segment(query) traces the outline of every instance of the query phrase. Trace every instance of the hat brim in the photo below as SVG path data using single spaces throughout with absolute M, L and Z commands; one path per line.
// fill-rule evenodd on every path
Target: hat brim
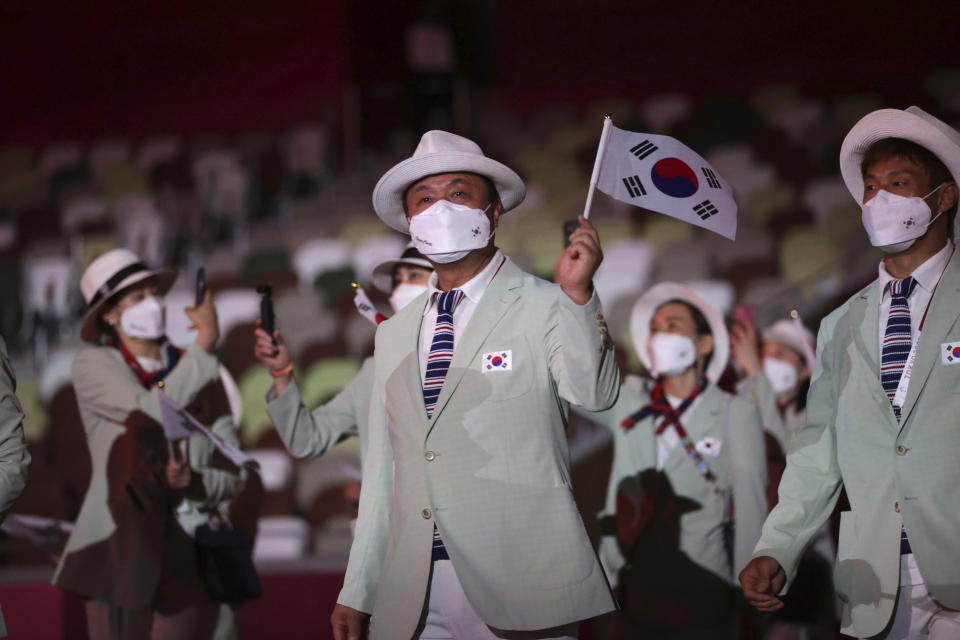
M 385 260 L 378 264 L 373 270 L 371 276 L 371 282 L 376 289 L 388 294 L 392 293 L 393 287 L 393 274 L 396 267 L 402 264 L 427 269 L 433 271 L 434 267 L 427 259 L 412 257 Z
M 864 185 L 861 165 L 864 154 L 874 142 L 888 138 L 899 138 L 911 141 L 927 149 L 943 162 L 956 183 L 960 186 L 960 133 L 914 106 L 907 110 L 885 109 L 872 112 L 861 119 L 849 132 L 842 143 L 840 154 L 840 168 L 846 187 L 858 204 L 863 203 Z
M 502 206 L 502 213 L 514 208 L 522 202 L 526 194 L 525 185 L 518 174 L 503 164 L 485 156 L 463 152 L 437 152 L 409 158 L 395 165 L 381 177 L 373 191 L 372 202 L 377 215 L 389 226 L 403 233 L 409 233 L 409 225 L 403 207 L 403 194 L 410 185 L 428 176 L 446 173 L 475 173 L 489 178 L 495 184 Z
M 710 326 L 714 341 L 713 355 L 705 374 L 708 380 L 714 383 L 718 381 L 727 365 L 729 357 L 729 335 L 723 319 L 719 312 L 688 287 L 677 283 L 665 282 L 652 287 L 638 299 L 633 308 L 630 321 L 630 330 L 635 349 L 642 363 L 648 370 L 652 371 L 652 365 L 647 347 L 650 335 L 650 323 L 657 309 L 666 302 L 677 299 L 687 302 L 701 311 Z
M 81 325 L 80 337 L 83 341 L 96 343 L 99 337 L 99 332 L 96 320 L 103 305 L 107 302 L 117 293 L 146 279 L 153 278 L 157 280 L 158 289 L 161 295 L 165 295 L 172 287 L 176 279 L 176 271 L 169 269 L 161 269 L 157 270 L 139 271 L 120 282 L 117 286 L 94 305 L 87 310 Z

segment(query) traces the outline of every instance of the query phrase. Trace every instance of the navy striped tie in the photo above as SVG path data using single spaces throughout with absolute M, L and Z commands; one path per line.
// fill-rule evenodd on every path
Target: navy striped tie
M 895 280 L 890 283 L 891 301 L 881 355 L 881 383 L 892 405 L 912 345 L 911 319 L 908 299 L 918 282 L 912 277 L 908 277 L 902 280 Z M 901 412 L 900 407 L 893 405 L 894 412 L 899 421 Z
M 453 313 L 463 296 L 462 291 L 456 289 L 446 292 L 441 292 L 438 297 L 437 304 L 438 311 L 434 335 L 427 361 L 422 390 L 427 417 L 431 417 L 452 359 L 454 348 L 454 336 Z M 448 560 L 449 558 L 438 529 L 435 524 L 433 532 L 433 538 L 431 560 Z
M 434 409 L 453 356 L 454 346 L 454 334 L 453 311 L 464 295 L 461 290 L 453 290 L 439 293 L 437 304 L 438 310 L 435 331 L 427 361 L 422 389 L 427 418 L 431 418 Z

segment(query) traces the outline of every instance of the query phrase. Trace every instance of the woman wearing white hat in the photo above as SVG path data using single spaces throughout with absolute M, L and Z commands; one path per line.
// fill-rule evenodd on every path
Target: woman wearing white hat
M 81 338 L 94 345 L 77 352 L 71 371 L 92 461 L 92 478 L 74 528 L 53 578 L 56 585 L 85 597 L 90 639 L 137 638 L 210 638 L 217 620 L 218 607 L 205 592 L 196 565 L 192 529 L 205 520 L 210 510 L 234 494 L 241 483 L 240 473 L 214 469 L 210 464 L 214 451 L 211 442 L 196 436 L 168 446 L 162 429 L 158 385 L 178 404 L 185 407 L 222 437 L 236 441 L 233 421 L 220 385 L 220 366 L 211 353 L 218 338 L 217 315 L 208 292 L 201 306 L 184 309 L 198 331 L 195 344 L 183 353 L 165 341 L 163 296 L 175 280 L 172 270 L 152 270 L 126 249 L 115 249 L 91 262 L 80 282 L 88 308 L 81 327 Z
M 814 337 L 811 331 L 794 320 L 781 319 L 762 331 L 761 344 L 758 348 L 755 330 L 751 322 L 735 321 L 731 328 L 731 355 L 745 374 L 738 388 L 739 393 L 749 396 L 760 408 L 764 429 L 772 435 L 783 454 L 787 453 L 789 442 L 789 434 L 804 424 L 806 395 L 813 364 Z
M 310 412 L 305 407 L 293 373 L 294 367 L 289 348 L 279 331 L 275 330 L 272 339 L 258 324 L 255 333 L 254 356 L 269 368 L 275 384 L 266 392 L 267 409 L 288 451 L 295 457 L 304 458 L 320 456 L 344 437 L 351 435 L 360 436 L 362 457 L 366 445 L 367 417 L 374 379 L 373 356 L 366 358 L 359 372 L 341 392 L 328 403 Z M 397 312 L 426 291 L 428 278 L 433 271 L 431 263 L 412 245 L 408 246 L 399 258 L 383 261 L 374 268 L 371 278 L 373 285 L 384 293 L 389 293 L 391 308 Z
M 657 637 L 727 637 L 733 604 L 731 582 L 750 557 L 766 512 L 764 452 L 760 418 L 755 405 L 717 388 L 716 383 L 727 364 L 729 349 L 727 332 L 720 314 L 687 287 L 676 283 L 661 283 L 653 287 L 636 302 L 631 317 L 631 334 L 641 360 L 654 376 L 653 382 L 631 375 L 624 380 L 616 406 L 606 412 L 580 414 L 605 425 L 614 433 L 614 456 L 605 509 L 606 516 L 613 516 L 618 504 L 618 491 L 623 481 L 655 474 L 686 508 L 679 516 L 678 549 L 649 549 L 652 540 L 662 543 L 664 539 L 640 534 L 632 548 L 621 549 L 609 534 L 602 539 L 599 552 L 610 581 L 627 589 L 625 615 L 632 620 L 634 633 L 642 628 L 660 633 Z M 626 562 L 637 559 L 639 553 L 677 561 L 654 572 L 646 561 L 621 575 Z M 675 609 L 668 614 L 666 605 L 635 615 L 634 605 L 640 602 L 672 602 Z M 606 534 L 629 524 L 600 518 Z M 650 509 L 650 495 L 640 500 L 641 509 Z M 732 555 L 727 532 L 731 524 L 733 528 Z M 655 513 L 653 519 L 671 515 Z

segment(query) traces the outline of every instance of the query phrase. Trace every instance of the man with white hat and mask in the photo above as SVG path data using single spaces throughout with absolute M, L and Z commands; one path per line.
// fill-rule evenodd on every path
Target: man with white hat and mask
M 272 337 L 261 327 L 258 319 L 255 335 L 254 356 L 267 366 L 274 381 L 266 396 L 266 408 L 287 450 L 295 457 L 306 458 L 322 455 L 344 437 L 359 436 L 361 446 L 361 461 L 367 444 L 368 413 L 374 378 L 374 360 L 372 356 L 365 359 L 360 370 L 334 398 L 311 412 L 305 406 L 294 376 L 294 363 L 287 344 L 279 330 L 275 330 Z M 374 269 L 371 278 L 373 285 L 383 292 L 390 294 L 389 302 L 395 313 L 426 291 L 428 279 L 433 270 L 431 263 L 411 245 L 407 247 L 399 258 L 381 261 Z
M 638 356 L 654 379 L 626 376 L 616 404 L 602 413 L 576 412 L 608 428 L 614 436 L 614 455 L 601 528 L 604 534 L 598 551 L 609 580 L 624 589 L 622 602 L 631 633 L 666 638 L 728 638 L 733 620 L 734 577 L 749 560 L 766 514 L 764 448 L 760 416 L 755 404 L 718 388 L 716 384 L 727 365 L 730 341 L 721 314 L 686 285 L 666 282 L 657 284 L 638 299 L 631 314 L 630 331 Z M 622 540 L 624 528 L 630 526 L 618 508 L 621 493 L 633 494 L 641 519 L 650 518 L 632 540 Z M 642 492 L 630 491 L 623 483 L 637 477 L 647 479 Z M 663 493 L 677 496 L 675 510 L 662 503 Z M 656 513 L 649 513 L 655 503 L 662 508 Z M 664 536 L 663 528 L 676 531 Z
M 493 234 L 501 215 L 521 203 L 526 189 L 516 172 L 484 155 L 473 141 L 442 131 L 426 132 L 412 157 L 391 168 L 379 181 L 373 193 L 374 210 L 389 226 L 411 235 L 415 245 L 435 266 L 427 294 L 379 326 L 375 348 L 375 378 L 357 529 L 342 590 L 331 618 L 335 639 L 360 638 L 372 613 L 372 638 L 575 638 L 579 621 L 614 609 L 614 601 L 573 500 L 565 426 L 570 403 L 599 411 L 615 403 L 620 378 L 598 300 L 590 282 L 602 258 L 597 231 L 583 217 L 557 261 L 557 284 L 549 284 L 521 271 L 494 246 Z
M 915 106 L 905 110 L 885 109 L 866 115 L 847 135 L 840 152 L 841 173 L 850 192 L 863 208 L 862 220 L 872 243 L 884 252 L 877 279 L 822 320 L 804 427 L 794 433 L 777 505 L 768 518 L 753 560 L 740 576 L 747 598 L 762 611 L 777 610 L 782 604 L 777 595 L 787 585 L 808 542 L 830 514 L 843 487 L 852 508 L 842 513 L 834 585 L 843 604 L 842 632 L 860 637 L 945 639 L 960 637 L 960 464 L 960 430 L 956 419 L 960 412 L 960 307 L 957 303 L 960 267 L 951 239 L 960 183 L 960 133 Z

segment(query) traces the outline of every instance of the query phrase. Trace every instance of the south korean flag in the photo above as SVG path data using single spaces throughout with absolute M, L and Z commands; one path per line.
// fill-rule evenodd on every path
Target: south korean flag
M 730 239 L 735 239 L 737 224 L 737 206 L 730 186 L 701 156 L 672 137 L 626 131 L 611 125 L 600 162 L 600 171 L 597 183 L 599 189 L 618 200 L 671 216 L 710 230 Z

